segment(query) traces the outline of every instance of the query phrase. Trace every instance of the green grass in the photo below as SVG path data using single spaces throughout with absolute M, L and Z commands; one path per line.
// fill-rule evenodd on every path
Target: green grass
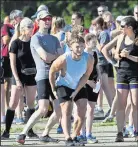
M 100 123 L 94 123 L 93 126 L 96 127 L 111 126 L 116 126 L 116 122 L 114 121 L 112 122 Z

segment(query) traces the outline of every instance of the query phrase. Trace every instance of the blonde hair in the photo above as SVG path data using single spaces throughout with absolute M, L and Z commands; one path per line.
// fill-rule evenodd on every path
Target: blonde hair
M 19 37 L 20 35 L 21 37 L 23 30 L 26 28 L 24 27 L 33 26 L 33 21 L 27 17 L 25 17 L 21 20 L 20 24 L 19 22 L 15 28 L 15 35 L 18 39 Z
M 53 16 L 52 19 L 51 32 L 52 35 L 55 35 L 56 33 L 56 29 L 55 22 L 57 18 L 57 16 Z

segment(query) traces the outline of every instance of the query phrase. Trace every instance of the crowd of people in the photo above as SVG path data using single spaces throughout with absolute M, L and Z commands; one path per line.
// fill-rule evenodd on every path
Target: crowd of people
M 1 28 L 1 59 L 0 73 L 1 95 L 1 124 L 5 124 L 4 132 L 1 135 L 1 139 L 8 139 L 10 136 L 10 131 L 12 123 L 21 124 L 25 124 L 24 128 L 15 140 L 19 143 L 24 145 L 26 137 L 37 138 L 42 142 L 59 142 L 60 140 L 53 138 L 49 136 L 51 130 L 56 123 L 58 123 L 57 133 L 64 133 L 65 141 L 66 146 L 85 146 L 86 143 L 98 143 L 98 141 L 92 132 L 93 120 L 95 116 L 104 117 L 103 123 L 112 122 L 116 116 L 117 124 L 117 134 L 115 142 L 124 142 L 124 138 L 129 135 L 138 141 L 138 5 L 135 5 L 132 16 L 119 16 L 114 19 L 113 14 L 109 11 L 107 6 L 102 5 L 97 8 L 98 16 L 92 20 L 89 29 L 84 28 L 85 17 L 79 12 L 73 12 L 70 25 L 66 23 L 63 17 L 51 15 L 46 5 L 40 5 L 34 15 L 30 18 L 23 16 L 22 10 L 13 10 L 9 15 L 5 17 L 3 25 Z M 32 128 L 37 122 L 41 118 L 47 115 L 52 107 L 53 110 L 48 120 L 44 131 L 41 136 L 37 135 Z M 103 102 L 104 94 L 109 106 L 109 110 L 104 115 Z

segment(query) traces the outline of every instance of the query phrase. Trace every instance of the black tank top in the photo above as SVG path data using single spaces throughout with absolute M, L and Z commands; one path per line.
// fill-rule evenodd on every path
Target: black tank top
M 94 56 L 94 65 L 93 70 L 89 78 L 89 80 L 92 80 L 97 81 L 98 74 L 97 67 L 98 59 L 97 54 L 94 50 L 93 58 Z
M 120 61 L 119 66 L 119 68 L 123 68 L 133 70 L 138 70 L 138 63 L 131 60 L 127 58 L 123 57 Z M 137 46 L 134 44 L 126 45 L 124 40 L 122 43 L 122 48 L 126 48 L 126 50 L 130 52 L 130 55 L 134 56 L 138 56 L 138 46 Z

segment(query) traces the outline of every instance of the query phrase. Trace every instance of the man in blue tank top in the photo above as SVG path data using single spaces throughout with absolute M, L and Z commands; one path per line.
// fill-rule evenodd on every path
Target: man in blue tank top
M 66 53 L 62 55 L 54 61 L 50 69 L 49 75 L 49 79 L 54 96 L 58 99 L 59 99 L 61 109 L 62 117 L 61 123 L 65 137 L 66 142 L 66 146 L 77 146 L 84 145 L 77 141 L 77 134 L 79 133 L 82 126 L 86 111 L 87 97 L 86 89 L 84 88 L 83 88 L 87 81 L 93 69 L 93 64 L 94 62 L 92 57 L 88 53 L 84 52 L 85 44 L 83 43 L 85 43 L 84 39 L 76 34 L 72 33 L 70 42 L 69 43 L 71 50 L 71 52 Z M 71 122 L 70 120 L 72 112 L 72 101 L 74 101 L 77 107 L 78 118 L 76 119 L 78 120 L 77 124 L 74 128 L 72 136 L 70 134 L 70 128 Z M 57 79 L 56 80 L 56 76 L 55 76 L 58 71 L 60 73 Z

